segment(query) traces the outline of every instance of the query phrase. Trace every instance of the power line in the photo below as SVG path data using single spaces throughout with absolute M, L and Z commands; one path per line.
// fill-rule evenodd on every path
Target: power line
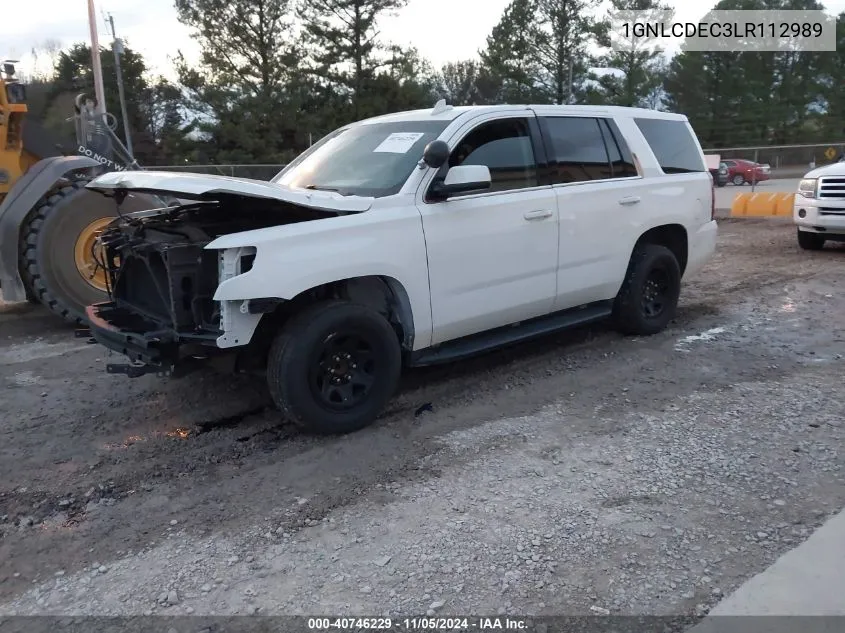
M 122 42 L 116 35 L 114 20 L 112 15 L 108 13 L 108 23 L 110 27 L 113 39 L 113 49 L 115 61 L 116 76 L 124 130 L 124 135 L 126 142 L 126 147 L 130 159 L 134 161 L 134 155 L 125 96 L 120 57 L 123 53 L 123 47 Z

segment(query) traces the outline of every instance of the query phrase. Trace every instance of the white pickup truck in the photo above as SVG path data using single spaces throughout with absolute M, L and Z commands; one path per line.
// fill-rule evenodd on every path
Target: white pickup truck
M 806 174 L 800 182 L 794 200 L 793 219 L 797 229 L 797 238 L 800 247 L 806 250 L 822 250 L 826 241 L 845 241 L 845 163 L 840 158 L 839 162 L 814 169 Z
M 164 192 L 186 202 L 179 206 L 123 215 L 100 238 L 112 301 L 88 307 L 91 334 L 97 341 L 131 359 L 131 364 L 110 366 L 110 371 L 138 375 L 152 371 L 170 373 L 202 362 L 265 374 L 274 400 L 288 419 L 315 433 L 345 433 L 372 424 L 396 389 L 402 368 L 449 361 L 565 328 L 609 318 L 621 332 L 646 336 L 663 330 L 674 316 L 683 277 L 701 268 L 714 251 L 717 236 L 712 183 L 701 148 L 685 116 L 638 109 L 577 106 L 517 106 L 451 107 L 442 102 L 430 109 L 392 114 L 347 125 L 326 136 L 268 182 L 195 174 L 154 172 L 113 172 L 93 180 L 87 187 L 120 200 L 133 191 Z

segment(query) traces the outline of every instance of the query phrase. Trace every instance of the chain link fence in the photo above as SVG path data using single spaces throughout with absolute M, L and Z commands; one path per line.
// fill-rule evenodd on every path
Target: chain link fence
M 742 147 L 718 149 L 704 149 L 705 154 L 718 154 L 723 159 L 743 159 L 770 165 L 773 178 L 799 178 L 812 168 L 836 162 L 845 150 L 845 141 L 827 144 L 795 145 L 748 147 Z
M 744 159 L 770 165 L 773 178 L 799 178 L 812 168 L 836 162 L 845 151 L 845 141 L 826 144 L 816 144 L 725 148 L 721 149 L 709 148 L 704 150 L 705 154 L 718 154 L 723 159 Z M 160 171 L 179 171 L 219 175 L 269 181 L 284 168 L 285 164 L 267 164 L 237 165 L 231 164 L 205 165 L 185 164 L 177 165 L 145 167 L 149 170 Z

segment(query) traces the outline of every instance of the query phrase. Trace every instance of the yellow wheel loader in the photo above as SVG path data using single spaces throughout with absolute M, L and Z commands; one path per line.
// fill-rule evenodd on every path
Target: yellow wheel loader
M 84 185 L 105 171 L 139 168 L 112 130 L 107 117 L 96 113 L 92 102 L 80 94 L 76 101 L 74 116 L 78 146 L 73 155 L 67 155 L 51 142 L 50 135 L 32 121 L 27 121 L 26 87 L 15 79 L 14 63 L 5 62 L 0 73 L 0 296 L 5 302 L 26 301 L 42 304 L 66 321 L 84 325 L 86 305 L 108 300 L 106 279 L 97 236 L 118 214 L 167 206 L 166 202 L 154 195 L 130 195 L 118 206 L 107 198 L 87 190 Z

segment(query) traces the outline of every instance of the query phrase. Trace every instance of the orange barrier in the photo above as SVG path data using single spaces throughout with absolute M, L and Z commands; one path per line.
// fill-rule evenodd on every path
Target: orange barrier
M 737 193 L 731 205 L 731 217 L 791 217 L 793 212 L 794 198 L 795 193 L 773 192 L 756 192 L 752 193 Z

